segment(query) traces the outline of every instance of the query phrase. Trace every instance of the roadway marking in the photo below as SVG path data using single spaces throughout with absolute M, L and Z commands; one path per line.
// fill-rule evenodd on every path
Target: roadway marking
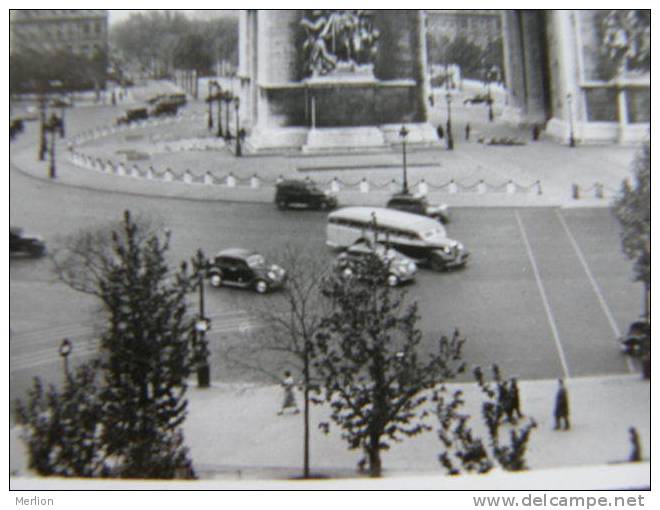
M 570 378 L 570 374 L 561 342 L 554 318 L 551 310 L 535 259 L 530 245 L 521 219 L 516 209 L 515 215 L 532 267 L 542 300 L 558 353 L 564 374 L 564 378 Z
M 560 211 L 556 209 L 556 213 L 578 257 L 595 293 L 601 307 L 607 319 L 614 334 L 617 339 L 622 336 L 621 332 L 601 291 L 587 263 L 582 251 Z M 626 363 L 629 371 L 634 372 L 635 370 L 630 357 L 626 355 Z

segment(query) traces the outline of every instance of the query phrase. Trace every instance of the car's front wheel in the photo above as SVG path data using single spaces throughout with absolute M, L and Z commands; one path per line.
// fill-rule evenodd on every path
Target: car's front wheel
M 393 274 L 389 274 L 387 278 L 387 282 L 388 286 L 392 287 L 396 287 L 399 283 L 399 277 Z
M 218 273 L 214 273 L 210 276 L 209 280 L 211 284 L 214 288 L 218 288 L 221 287 L 222 283 L 222 276 Z
M 261 294 L 265 294 L 268 290 L 268 283 L 263 280 L 258 280 L 255 285 L 255 289 L 257 293 Z
M 277 203 L 276 203 L 279 210 L 283 210 L 287 208 L 287 202 L 284 200 L 278 200 Z

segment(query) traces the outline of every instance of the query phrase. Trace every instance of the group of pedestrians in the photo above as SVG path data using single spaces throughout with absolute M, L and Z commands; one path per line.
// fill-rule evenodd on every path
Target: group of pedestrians
M 512 377 L 507 381 L 498 381 L 497 386 L 497 403 L 499 416 L 504 416 L 508 423 L 515 424 L 517 420 L 524 416 L 520 408 L 520 396 L 517 377 Z M 566 431 L 570 429 L 568 393 L 563 379 L 558 379 L 558 387 L 555 395 L 554 410 L 554 430 L 562 430 Z M 284 378 L 281 384 L 284 390 L 284 396 L 283 403 L 278 415 L 282 415 L 288 411 L 292 411 L 292 415 L 300 412 L 295 399 L 294 392 L 295 382 L 290 371 L 285 371 Z M 638 434 L 636 428 L 630 427 L 629 432 L 631 447 L 630 462 L 638 462 L 642 458 Z

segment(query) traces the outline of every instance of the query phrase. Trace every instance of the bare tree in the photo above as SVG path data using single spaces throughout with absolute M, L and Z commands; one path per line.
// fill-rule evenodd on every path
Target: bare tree
M 113 232 L 121 231 L 123 222 L 115 221 L 81 230 L 71 235 L 59 239 L 50 256 L 57 278 L 71 288 L 83 293 L 101 297 L 101 285 L 106 275 L 116 261 L 116 255 L 113 250 Z M 136 233 L 138 243 L 143 243 L 150 237 L 165 230 L 160 222 L 152 218 L 142 215 L 137 215 L 132 218 L 133 223 L 139 227 Z
M 291 370 L 300 375 L 303 394 L 304 445 L 303 476 L 307 479 L 310 475 L 310 452 L 309 445 L 310 425 L 310 392 L 314 390 L 315 380 L 311 365 L 312 350 L 314 345 L 314 339 L 318 331 L 327 306 L 326 299 L 320 294 L 321 284 L 327 273 L 327 262 L 305 251 L 290 247 L 278 258 L 288 272 L 286 286 L 265 305 L 254 308 L 251 312 L 264 327 L 260 328 L 253 332 L 249 341 L 226 350 L 226 356 L 233 365 L 261 374 L 274 381 L 281 383 L 283 370 Z

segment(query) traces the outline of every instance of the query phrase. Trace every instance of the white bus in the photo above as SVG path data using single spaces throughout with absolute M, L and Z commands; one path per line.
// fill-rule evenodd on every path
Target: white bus
M 326 244 L 333 248 L 344 249 L 362 239 L 377 242 L 388 243 L 397 250 L 420 263 L 427 263 L 432 269 L 441 270 L 461 267 L 466 264 L 469 254 L 460 242 L 447 237 L 445 229 L 438 221 L 427 217 L 385 208 L 363 207 L 346 207 L 330 213 L 328 217 Z

